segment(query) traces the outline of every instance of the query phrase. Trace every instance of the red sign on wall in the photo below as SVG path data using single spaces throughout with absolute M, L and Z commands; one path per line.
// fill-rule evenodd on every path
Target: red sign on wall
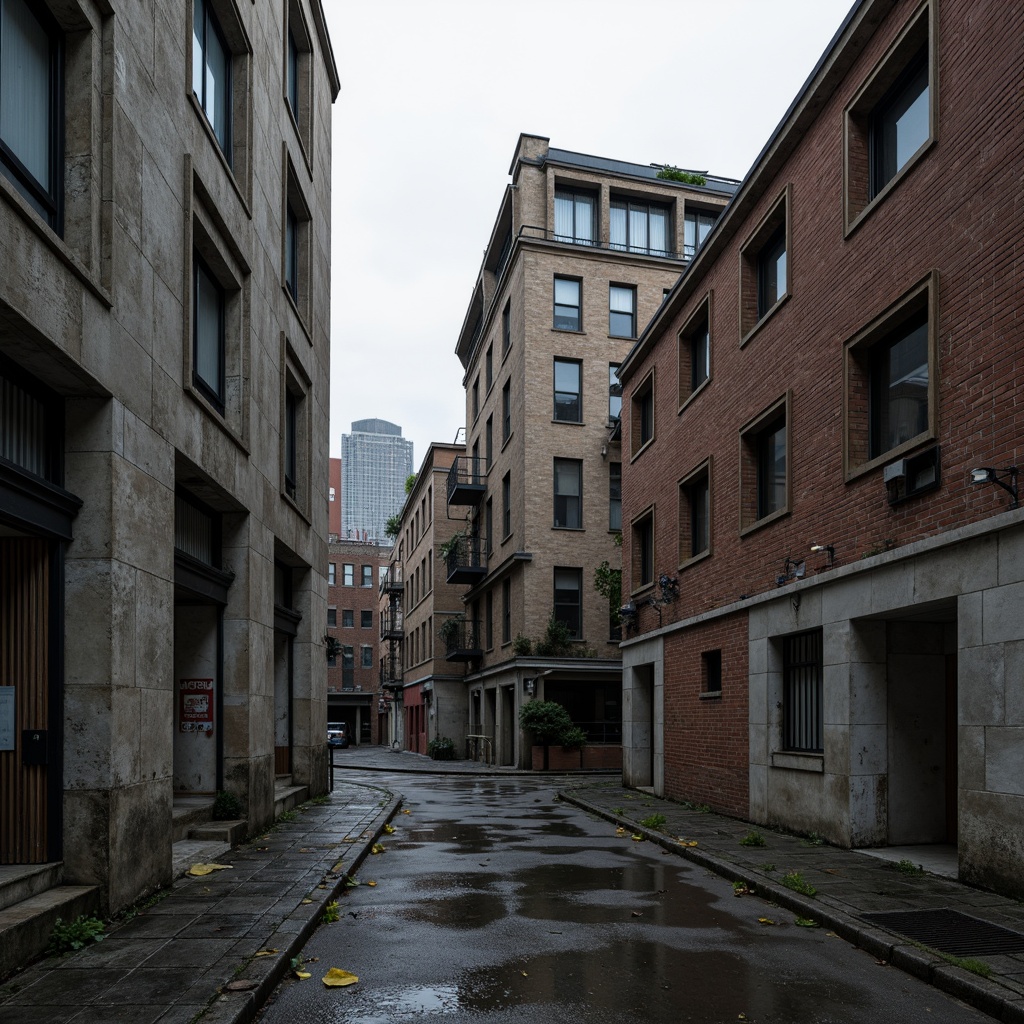
M 183 732 L 212 732 L 214 719 L 214 679 L 179 679 L 178 684 L 178 695 L 179 729 Z

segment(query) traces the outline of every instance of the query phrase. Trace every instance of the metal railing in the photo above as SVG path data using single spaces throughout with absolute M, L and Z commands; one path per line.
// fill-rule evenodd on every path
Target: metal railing
M 403 633 L 403 614 L 400 607 L 385 607 L 380 613 L 380 639 L 400 638 Z
M 604 240 L 579 238 L 563 234 L 537 226 L 523 225 L 519 233 L 519 237 L 544 240 L 564 244 L 608 251 L 622 252 L 680 261 L 688 260 L 693 255 L 692 251 L 679 252 L 624 243 L 614 243 Z
M 481 656 L 483 649 L 483 637 L 480 620 L 473 620 L 461 618 L 451 618 L 446 621 L 442 628 L 441 638 L 445 646 L 445 655 L 447 660 Z
M 447 583 L 470 582 L 487 572 L 486 544 L 485 539 L 479 536 L 458 536 L 453 537 L 446 555 Z
M 386 571 L 381 577 L 379 587 L 379 594 L 394 593 L 400 592 L 404 589 L 403 572 L 403 566 L 401 561 L 395 560 L 390 563 Z
M 448 504 L 477 504 L 486 488 L 487 458 L 479 456 L 457 456 L 448 472 L 446 491 Z

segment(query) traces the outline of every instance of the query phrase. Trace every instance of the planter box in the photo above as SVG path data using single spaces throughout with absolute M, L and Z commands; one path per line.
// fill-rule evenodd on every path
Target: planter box
M 622 766 L 622 745 L 586 745 L 580 750 L 566 750 L 558 744 L 548 747 L 548 771 L 568 771 L 601 769 L 610 770 L 619 770 Z M 543 770 L 544 760 L 544 746 L 535 744 L 532 748 L 532 769 L 536 771 Z

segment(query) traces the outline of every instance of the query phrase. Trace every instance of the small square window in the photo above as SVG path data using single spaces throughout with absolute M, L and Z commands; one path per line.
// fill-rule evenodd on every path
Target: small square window
M 927 2 L 902 31 L 865 81 L 845 111 L 845 165 L 845 226 L 848 234 L 924 155 L 937 138 L 936 79 L 936 46 L 933 5 Z
M 556 358 L 554 362 L 554 406 L 553 419 L 557 421 L 577 423 L 582 422 L 582 363 L 578 360 L 568 360 Z
M 789 423 L 787 394 L 762 414 L 742 428 L 740 436 L 740 477 L 741 533 L 767 523 L 789 511 Z
M 740 316 L 741 344 L 745 344 L 750 337 L 789 295 L 792 270 L 790 256 L 790 190 L 788 186 L 775 201 L 741 248 L 740 273 Z
M 679 485 L 679 563 L 681 568 L 710 554 L 711 546 L 711 527 L 710 480 L 711 476 L 710 459 L 682 480 Z
M 582 331 L 581 304 L 581 279 L 554 277 L 554 313 L 553 328 L 561 330 Z
M 613 337 L 634 338 L 636 334 L 636 290 L 633 286 L 613 285 L 609 288 L 609 335 Z
M 710 378 L 711 360 L 711 334 L 710 325 L 711 297 L 709 293 L 702 301 L 686 322 L 678 335 L 677 357 L 678 367 L 678 400 L 681 410 L 695 393 L 699 391 Z
M 631 591 L 635 592 L 654 584 L 654 510 L 652 506 L 639 515 L 632 523 L 631 578 Z
M 652 370 L 637 387 L 631 399 L 631 453 L 634 458 L 654 439 L 654 371 Z
M 935 416 L 937 405 L 935 304 L 937 300 L 937 275 L 933 273 L 909 291 L 891 307 L 846 344 L 845 380 L 846 426 L 846 479 L 886 462 L 936 436 Z
M 554 527 L 559 528 L 578 529 L 582 528 L 582 460 L 555 458 L 554 463 Z
M 372 628 L 372 619 L 373 615 L 372 610 L 361 610 L 360 615 L 360 622 L 361 628 Z

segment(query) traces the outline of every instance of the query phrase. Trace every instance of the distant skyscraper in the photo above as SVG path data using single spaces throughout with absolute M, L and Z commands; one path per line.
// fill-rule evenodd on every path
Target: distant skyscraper
M 342 537 L 362 538 L 364 531 L 369 538 L 384 539 L 386 519 L 401 510 L 405 500 L 405 481 L 413 471 L 413 442 L 403 438 L 401 427 L 385 420 L 373 418 L 352 422 L 352 434 L 342 434 L 341 513 Z

